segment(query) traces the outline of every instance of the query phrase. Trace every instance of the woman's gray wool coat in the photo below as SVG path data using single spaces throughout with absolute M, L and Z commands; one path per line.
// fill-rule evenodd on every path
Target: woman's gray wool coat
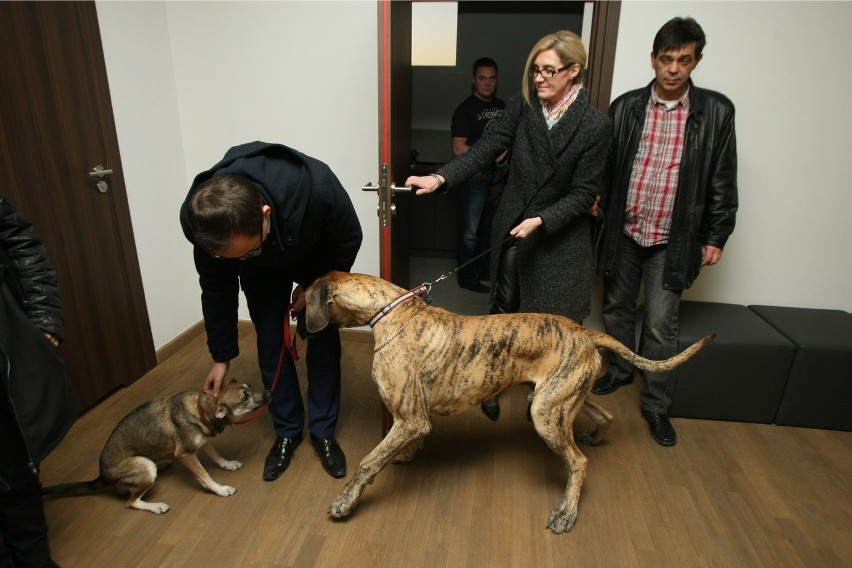
M 508 177 L 493 221 L 491 261 L 491 281 L 495 283 L 500 254 L 500 246 L 511 230 L 524 219 L 540 216 L 544 225 L 528 237 L 519 240 L 518 260 L 520 285 L 520 312 L 538 312 L 562 315 L 581 323 L 590 313 L 593 254 L 591 219 L 587 212 L 602 192 L 601 185 L 612 134 L 612 124 L 605 114 L 590 106 L 582 89 L 577 98 L 552 129 L 548 130 L 541 108 L 534 97 L 532 107 L 518 94 L 510 100 L 503 114 L 467 152 L 454 159 L 438 170 L 452 188 L 490 164 L 506 148 L 512 148 Z

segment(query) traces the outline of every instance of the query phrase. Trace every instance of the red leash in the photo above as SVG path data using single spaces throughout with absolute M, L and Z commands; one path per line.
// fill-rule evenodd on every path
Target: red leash
M 285 313 L 283 324 L 283 329 L 282 344 L 273 383 L 270 392 L 270 396 L 275 391 L 283 363 L 285 351 L 290 353 L 294 361 L 300 360 L 296 344 L 296 337 L 294 334 L 291 339 L 290 326 L 290 319 L 289 314 Z M 266 407 L 265 405 L 258 409 L 251 415 L 245 419 L 240 421 L 231 423 L 237 425 L 245 424 L 255 419 L 262 414 Z

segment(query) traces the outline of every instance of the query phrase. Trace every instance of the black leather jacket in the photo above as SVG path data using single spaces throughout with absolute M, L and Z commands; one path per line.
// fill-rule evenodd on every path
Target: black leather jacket
M 42 244 L 30 223 L 0 194 L 0 394 L 0 411 L 3 415 L 0 421 L 0 491 L 8 489 L 7 478 L 15 469 L 15 462 L 26 459 L 26 466 L 34 475 L 38 475 L 38 464 L 62 439 L 77 417 L 79 406 L 76 394 L 66 376 L 64 366 L 53 345 L 42 333 L 48 332 L 61 340 L 64 330 L 57 278 Z M 23 441 L 26 457 L 11 452 L 9 448 L 20 446 L 19 440 Z
M 690 80 L 689 87 L 690 110 L 684 134 L 685 139 L 666 257 L 663 286 L 668 289 L 682 290 L 690 287 L 700 272 L 701 246 L 708 245 L 723 248 L 734 229 L 738 206 L 735 110 L 731 101 L 720 93 L 695 87 Z M 645 118 L 645 111 L 654 81 L 644 88 L 628 92 L 614 100 L 609 111 L 615 130 L 608 166 L 608 193 L 603 196 L 604 226 L 598 251 L 598 272 L 604 276 L 611 275 L 618 260 L 620 236 L 623 232 L 626 201 L 629 181 Z

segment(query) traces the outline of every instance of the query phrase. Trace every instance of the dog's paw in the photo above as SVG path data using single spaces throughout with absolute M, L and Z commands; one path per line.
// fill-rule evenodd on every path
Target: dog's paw
M 547 524 L 547 528 L 551 530 L 554 533 L 559 534 L 569 532 L 572 528 L 576 519 L 576 513 L 572 514 L 566 512 L 559 509 L 552 512 Z
M 150 511 L 156 514 L 163 514 L 171 510 L 168 504 L 160 502 L 162 503 L 151 503 L 152 509 L 151 507 Z
M 234 471 L 240 469 L 244 465 L 240 462 L 235 460 L 226 460 L 218 464 L 220 468 L 225 470 Z
M 168 504 L 160 502 L 146 502 L 140 499 L 135 500 L 137 501 L 129 502 L 127 506 L 130 508 L 151 512 L 157 514 L 162 514 L 167 512 L 170 508 Z
M 221 485 L 212 489 L 215 493 L 220 496 L 225 497 L 230 496 L 237 492 L 235 487 L 225 485 Z
M 333 502 L 329 508 L 328 513 L 331 517 L 339 519 L 348 516 L 352 511 L 352 507 L 347 504 L 343 499 L 339 498 Z
M 602 440 L 597 429 L 591 432 L 581 431 L 576 433 L 575 436 L 576 440 L 577 440 L 583 444 L 590 446 L 596 446 L 600 444 Z

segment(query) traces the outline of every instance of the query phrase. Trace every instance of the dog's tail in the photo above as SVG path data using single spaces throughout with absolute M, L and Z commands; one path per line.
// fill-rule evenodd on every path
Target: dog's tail
M 94 493 L 112 484 L 107 481 L 100 475 L 98 478 L 88 481 L 68 483 L 44 487 L 41 488 L 42 495 L 85 495 Z
M 596 347 L 607 349 L 614 352 L 637 367 L 644 370 L 652 372 L 663 372 L 670 371 L 690 358 L 701 349 L 713 340 L 717 336 L 714 334 L 706 336 L 693 344 L 678 354 L 668 359 L 660 361 L 656 361 L 644 358 L 630 350 L 619 341 L 604 333 L 597 333 L 594 337 Z

